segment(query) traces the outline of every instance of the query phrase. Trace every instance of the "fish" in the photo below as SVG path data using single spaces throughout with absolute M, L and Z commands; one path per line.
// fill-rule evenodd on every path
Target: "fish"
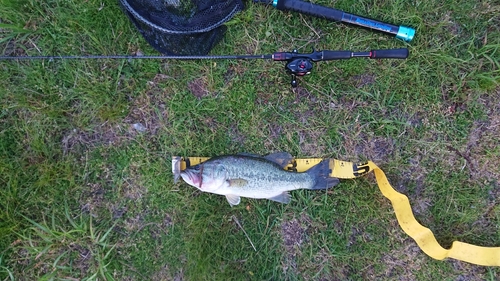
M 211 158 L 204 162 L 186 168 L 179 174 L 186 183 L 202 191 L 225 196 L 231 206 L 237 206 L 241 201 L 241 197 L 260 199 L 267 199 L 285 204 L 291 201 L 289 191 L 301 189 L 319 190 L 331 188 L 339 183 L 339 178 L 330 177 L 329 159 L 325 159 L 305 172 L 298 172 L 288 171 L 284 169 L 294 159 L 288 152 L 279 152 L 264 156 L 248 154 L 224 155 Z

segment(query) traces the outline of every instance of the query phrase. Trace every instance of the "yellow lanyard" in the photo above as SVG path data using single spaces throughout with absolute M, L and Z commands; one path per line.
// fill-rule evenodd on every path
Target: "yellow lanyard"
M 451 258 L 479 265 L 490 266 L 500 266 L 500 247 L 483 247 L 457 241 L 454 241 L 450 249 L 443 248 L 437 241 L 431 230 L 423 226 L 415 219 L 407 196 L 398 192 L 392 187 L 383 171 L 371 161 L 359 164 L 334 159 L 330 159 L 330 168 L 332 171 L 330 176 L 342 179 L 353 179 L 374 171 L 378 186 L 383 195 L 391 201 L 395 213 L 399 224 L 405 233 L 415 240 L 418 245 L 426 254 L 435 259 L 440 260 L 447 258 Z M 172 170 L 177 180 L 179 172 L 186 168 L 186 166 L 194 165 L 210 159 L 206 157 L 190 157 L 182 158 L 175 155 L 172 159 Z M 324 160 L 319 158 L 310 158 L 308 159 L 294 159 L 285 169 L 303 172 Z

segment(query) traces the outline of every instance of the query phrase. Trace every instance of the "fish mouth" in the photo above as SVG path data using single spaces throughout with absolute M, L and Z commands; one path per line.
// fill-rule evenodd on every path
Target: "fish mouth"
M 185 182 L 200 189 L 201 189 L 201 182 L 199 173 L 191 171 L 192 170 L 186 170 L 181 172 L 181 176 Z

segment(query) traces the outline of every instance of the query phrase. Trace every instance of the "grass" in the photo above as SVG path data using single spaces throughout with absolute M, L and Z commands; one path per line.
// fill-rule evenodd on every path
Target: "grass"
M 393 0 L 377 1 L 335 1 L 335 8 L 397 24 L 416 27 L 415 41 L 407 44 L 380 33 L 249 3 L 229 24 L 224 40 L 213 49 L 211 54 L 264 54 L 281 51 L 321 49 L 362 51 L 406 47 L 411 50 L 408 60 L 377 60 L 357 59 L 316 63 L 312 74 L 299 79 L 299 87 L 293 90 L 282 63 L 260 60 L 244 61 L 78 60 L 32 61 L 0 61 L 0 85 L 0 280 L 455 280 L 497 280 L 500 275 L 498 268 L 478 266 L 454 260 L 437 261 L 426 256 L 398 225 L 390 203 L 378 192 L 373 175 L 342 182 L 337 188 L 324 192 L 294 191 L 291 204 L 283 205 L 265 200 L 242 199 L 241 205 L 231 208 L 222 196 L 201 193 L 183 183 L 173 184 L 170 155 L 212 156 L 240 152 L 263 154 L 285 150 L 298 157 L 330 157 L 351 161 L 372 160 L 384 170 L 393 186 L 408 196 L 418 221 L 432 230 L 444 248 L 456 240 L 484 246 L 500 246 L 499 218 L 500 51 L 499 6 L 495 1 L 432 1 L 413 3 Z M 62 1 L 0 0 L 0 49 L 4 55 L 130 54 L 139 50 L 146 54 L 155 54 L 120 10 L 116 1 Z M 133 128 L 138 122 L 146 129 L 142 133 Z M 332 6 L 327 0 L 315 3 Z

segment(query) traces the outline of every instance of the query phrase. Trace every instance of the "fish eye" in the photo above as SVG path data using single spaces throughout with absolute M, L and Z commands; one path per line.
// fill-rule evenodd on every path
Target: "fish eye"
M 200 170 L 200 164 L 197 164 L 197 165 L 190 167 L 190 169 L 198 171 Z

